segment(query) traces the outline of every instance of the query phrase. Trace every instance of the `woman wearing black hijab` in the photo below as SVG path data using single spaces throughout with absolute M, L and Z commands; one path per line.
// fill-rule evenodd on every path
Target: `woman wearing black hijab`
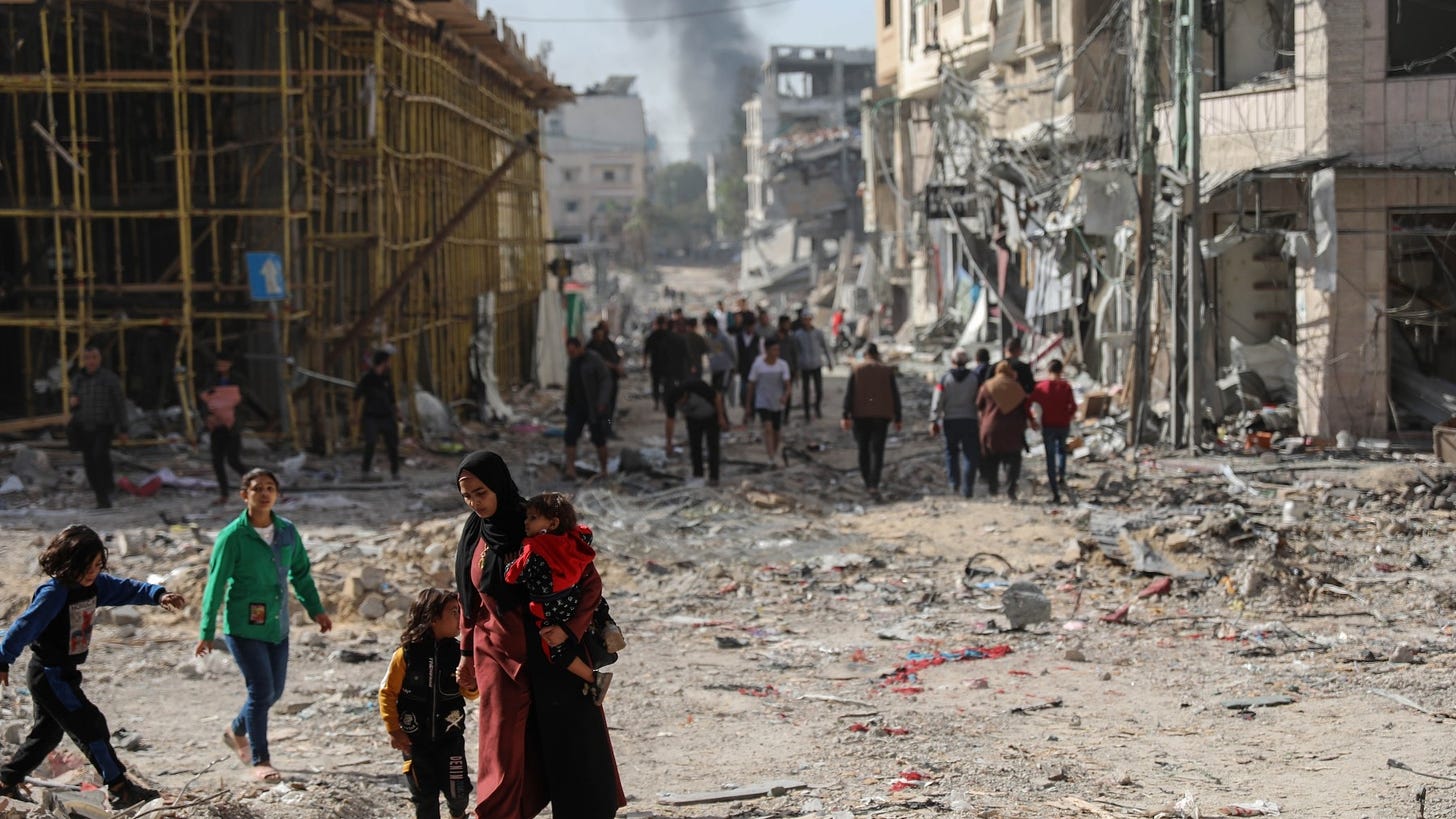
M 569 672 L 551 665 L 543 650 L 522 588 L 504 582 L 504 569 L 520 553 L 524 536 L 524 502 L 501 456 L 483 449 L 464 458 L 457 473 L 457 486 L 471 513 L 466 520 L 456 554 L 456 580 L 463 611 L 461 684 L 479 687 L 479 754 L 475 814 L 482 819 L 531 819 L 550 802 L 555 819 L 595 819 L 613 816 L 625 803 L 603 712 L 582 689 L 581 681 Z M 569 639 L 581 637 L 602 595 L 601 579 L 592 565 L 582 577 L 582 605 L 568 627 Z

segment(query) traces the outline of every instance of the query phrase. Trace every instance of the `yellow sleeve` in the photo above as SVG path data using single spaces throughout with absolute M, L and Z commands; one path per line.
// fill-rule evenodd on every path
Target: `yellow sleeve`
M 388 670 L 381 684 L 378 697 L 380 714 L 384 721 L 387 731 L 391 733 L 401 730 L 398 708 L 398 697 L 405 675 L 404 649 L 400 646 L 393 654 Z

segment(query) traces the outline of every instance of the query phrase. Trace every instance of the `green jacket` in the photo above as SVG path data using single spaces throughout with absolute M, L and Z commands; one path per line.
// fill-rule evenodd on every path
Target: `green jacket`
M 201 641 L 214 640 L 218 608 L 225 607 L 224 635 L 280 643 L 288 634 L 288 602 L 286 598 L 286 584 L 291 583 L 297 597 L 311 618 L 325 612 L 311 573 L 311 564 L 298 531 L 290 521 L 274 513 L 275 544 L 267 544 L 250 524 L 245 511 L 218 534 L 210 560 L 208 580 L 202 603 Z

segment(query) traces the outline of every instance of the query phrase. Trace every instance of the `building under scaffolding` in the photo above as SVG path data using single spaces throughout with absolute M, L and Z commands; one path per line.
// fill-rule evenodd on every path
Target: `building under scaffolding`
M 129 398 L 146 410 L 181 406 L 172 429 L 193 438 L 197 380 L 221 349 L 240 352 L 254 396 L 297 445 L 325 446 L 341 437 L 349 393 L 326 379 L 354 380 L 371 348 L 394 345 L 396 384 L 429 390 L 447 401 L 479 399 L 489 353 L 501 383 L 518 383 L 530 365 L 536 303 L 541 291 L 543 238 L 540 157 L 529 144 L 540 112 L 570 98 L 509 28 L 475 12 L 473 0 L 342 2 L 320 0 L 0 0 L 0 349 L 0 411 L 12 429 L 56 423 L 68 402 L 66 371 L 85 341 L 96 341 L 125 382 Z M 271 294 L 250 286 L 249 260 L 267 259 L 273 253 L 282 266 L 269 271 Z M 254 300 L 287 291 L 281 302 Z

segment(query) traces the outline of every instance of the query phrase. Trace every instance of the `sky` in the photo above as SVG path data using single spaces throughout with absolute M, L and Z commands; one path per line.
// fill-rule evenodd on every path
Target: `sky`
M 482 0 L 481 9 L 488 8 L 526 37 L 529 52 L 538 53 L 544 41 L 552 44 L 546 63 L 559 82 L 581 90 L 613 74 L 637 75 L 637 91 L 644 101 L 649 130 L 657 136 L 663 161 L 687 158 L 692 129 L 679 88 L 671 25 L 627 19 L 643 15 L 641 9 L 655 5 L 644 0 Z M 737 8 L 751 35 L 756 36 L 763 59 L 770 44 L 872 48 L 874 37 L 874 0 L 657 0 L 656 6 L 692 12 Z M 705 15 L 691 19 L 706 23 L 724 20 L 724 15 Z M 569 19 L 610 20 L 614 22 L 564 22 Z

